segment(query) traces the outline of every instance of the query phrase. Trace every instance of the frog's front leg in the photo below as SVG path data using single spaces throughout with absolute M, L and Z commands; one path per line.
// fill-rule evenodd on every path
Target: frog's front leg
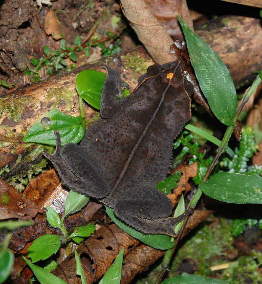
M 109 193 L 110 189 L 107 183 L 103 178 L 99 170 L 100 170 L 95 163 L 90 157 L 89 152 L 84 150 L 83 148 L 76 144 L 66 144 L 65 146 L 61 146 L 61 141 L 59 133 L 55 131 L 56 137 L 56 149 L 55 153 L 51 155 L 47 153 L 43 153 L 54 165 L 61 179 L 63 184 L 72 189 L 78 192 L 98 199 L 103 198 Z
M 121 101 L 116 97 L 120 94 L 121 90 L 121 87 L 122 83 L 119 72 L 107 66 L 103 68 L 107 69 L 108 75 L 103 89 L 100 113 L 101 118 L 106 119 L 110 118 L 114 115 L 115 111 L 119 105 Z

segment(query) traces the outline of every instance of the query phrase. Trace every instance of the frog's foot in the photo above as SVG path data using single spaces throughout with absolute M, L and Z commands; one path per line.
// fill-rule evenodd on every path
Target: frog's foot
M 146 217 L 143 213 L 143 209 L 150 205 L 155 207 L 153 208 L 157 208 L 158 204 L 153 204 L 150 200 L 146 205 L 144 201 L 135 201 L 131 202 L 127 200 L 121 200 L 116 204 L 115 211 L 116 216 L 132 227 L 144 233 L 149 234 L 165 234 L 171 236 L 176 237 L 174 230 L 174 226 L 186 218 L 191 212 L 187 212 L 175 218 L 171 217 L 162 217 L 154 218 L 151 216 Z

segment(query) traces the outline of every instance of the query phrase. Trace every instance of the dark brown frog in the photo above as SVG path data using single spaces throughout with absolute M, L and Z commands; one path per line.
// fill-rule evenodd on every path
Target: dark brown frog
M 103 91 L 100 115 L 101 119 L 93 124 L 88 130 L 84 139 L 80 144 L 67 144 L 61 148 L 59 136 L 55 155 L 46 155 L 52 162 L 60 175 L 63 184 L 72 189 L 89 196 L 114 209 L 116 216 L 129 225 L 140 231 L 145 233 L 174 235 L 173 227 L 184 215 L 177 218 L 169 217 L 172 213 L 172 204 L 166 196 L 155 188 L 157 183 L 164 179 L 168 172 L 172 155 L 172 144 L 185 125 L 191 119 L 191 95 L 200 93 L 192 73 L 184 45 L 177 43 L 174 49 L 179 56 L 177 61 L 161 65 L 154 65 L 148 68 L 147 73 L 138 79 L 138 86 L 131 95 L 121 100 L 117 97 L 120 92 L 121 79 L 117 71 L 108 68 L 108 75 Z

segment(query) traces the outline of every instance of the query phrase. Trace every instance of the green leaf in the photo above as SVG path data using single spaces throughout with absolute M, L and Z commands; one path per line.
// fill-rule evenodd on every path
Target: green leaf
M 53 131 L 58 131 L 61 137 L 61 141 L 62 145 L 69 143 L 77 143 L 81 141 L 84 135 L 85 131 L 85 125 L 84 120 L 81 116 L 75 117 L 71 116 L 63 113 L 57 110 L 51 110 L 42 120 L 42 123 L 40 122 L 35 123 L 29 130 L 25 137 L 23 139 L 24 142 L 32 142 L 45 144 L 55 146 L 56 144 L 56 138 Z M 46 116 L 49 120 L 46 120 Z
M 20 227 L 33 225 L 35 223 L 32 221 L 2 221 L 4 222 L 0 222 L 0 229 L 5 228 L 7 228 L 9 230 L 14 230 Z
M 65 209 L 63 218 L 67 217 L 69 215 L 77 212 L 83 208 L 88 202 L 90 198 L 84 195 L 83 195 L 71 190 L 68 195 L 65 202 Z
M 58 265 L 56 261 L 52 260 L 43 268 L 47 271 L 50 272 L 56 269 Z
M 48 46 L 44 46 L 43 49 L 44 54 L 47 56 L 51 54 L 52 52 L 52 48 L 51 50 Z
M 64 39 L 61 39 L 60 42 L 60 47 L 62 50 L 66 50 L 67 49 L 66 42 Z
M 81 46 L 82 42 L 81 37 L 78 35 L 77 35 L 74 40 L 74 44 L 78 46 Z
M 115 216 L 112 209 L 108 207 L 106 207 L 106 212 L 108 215 L 116 225 L 133 237 L 139 240 L 145 244 L 157 249 L 164 250 L 171 248 L 174 246 L 174 242 L 173 242 L 172 238 L 166 235 L 154 234 L 144 234 L 135 230 L 124 223 L 115 217 Z
M 79 254 L 78 255 L 77 251 L 75 251 L 75 255 L 76 267 L 76 274 L 80 276 L 81 278 L 81 283 L 83 284 L 87 284 L 87 280 L 82 266 Z
M 73 62 L 77 62 L 78 57 L 77 56 L 75 52 L 71 52 L 69 53 L 69 57 Z
M 259 76 L 262 81 L 262 71 L 259 71 Z M 262 10 L 261 9 L 261 11 L 262 11 Z
M 80 237 L 83 238 L 88 237 L 95 231 L 96 227 L 94 224 L 88 224 L 88 225 L 76 227 L 72 233 L 69 237 L 70 238 Z
M 23 258 L 24 260 L 33 272 L 35 276 L 41 284 L 68 284 L 63 280 L 61 279 L 49 272 L 43 268 L 31 263 L 30 260 L 29 260 L 24 257 Z
M 38 58 L 32 58 L 30 61 L 33 66 L 36 66 L 40 63 L 40 59 Z
M 62 223 L 62 222 L 59 215 L 58 214 L 52 207 L 47 207 L 47 213 L 46 211 L 47 220 L 50 225 L 55 228 L 60 228 Z
M 122 263 L 123 263 L 124 249 L 121 249 L 113 264 L 110 267 L 103 277 L 99 282 L 99 284 L 109 284 L 107 283 L 114 284 L 120 284 L 121 279 Z
M 221 145 L 221 141 L 214 136 L 209 133 L 211 132 L 205 131 L 207 130 L 195 126 L 191 124 L 187 124 L 184 128 L 190 131 L 211 142 L 219 147 Z M 227 147 L 226 151 L 230 156 L 234 156 L 234 153 L 232 149 L 228 147 Z
M 100 103 L 102 90 L 105 82 L 106 77 L 105 73 L 94 70 L 84 70 L 77 75 L 76 80 L 76 88 L 78 93 L 82 99 L 83 99 L 89 104 L 96 109 L 100 109 Z
M 228 126 L 232 125 L 236 114 L 237 101 L 236 92 L 233 81 L 227 68 L 217 54 L 200 38 L 188 27 L 182 19 L 179 20 L 185 37 L 192 65 L 201 88 L 205 96 L 212 111 L 221 122 Z
M 12 86 L 13 85 L 9 83 L 5 80 L 0 80 L 0 86 L 2 86 L 6 88 L 11 88 Z
M 175 218 L 181 215 L 185 212 L 185 205 L 184 196 L 182 195 L 180 199 L 179 200 L 179 201 L 175 210 L 174 216 Z M 182 227 L 184 222 L 182 221 L 177 224 L 176 225 L 174 230 L 176 234 L 179 232 Z
M 89 57 L 91 53 L 90 47 L 86 47 L 85 49 L 84 47 L 85 56 Z
M 7 279 L 11 272 L 13 266 L 14 260 L 14 256 L 12 252 L 10 250 L 6 249 L 1 249 L 0 252 L 0 283 L 2 283 Z
M 44 260 L 48 258 L 52 255 L 56 253 L 59 249 L 61 245 L 61 237 L 57 235 L 50 234 L 46 234 L 46 235 L 41 236 L 33 241 L 31 245 L 28 250 L 28 256 L 32 259 L 32 263 L 36 262 L 40 260 Z
M 162 181 L 157 184 L 157 189 L 164 193 L 165 194 L 169 194 L 173 191 L 172 190 L 176 188 L 178 183 L 181 176 L 181 172 L 177 171 L 175 174 L 171 175 Z
M 208 181 L 200 185 L 200 189 L 207 195 L 210 197 L 224 202 L 240 204 L 262 204 L 262 177 L 257 175 L 253 175 L 234 173 L 224 172 L 220 172 L 210 177 Z
M 224 284 L 229 283 L 223 280 L 211 278 L 207 278 L 199 275 L 195 275 L 184 273 L 181 275 L 177 276 L 173 278 L 167 279 L 162 282 L 162 284 L 194 284 L 198 283 L 205 284 Z

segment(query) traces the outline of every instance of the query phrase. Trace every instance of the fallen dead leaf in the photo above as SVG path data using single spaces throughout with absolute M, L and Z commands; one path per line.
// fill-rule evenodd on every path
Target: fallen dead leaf
M 60 183 L 59 179 L 55 171 L 55 170 L 52 169 L 44 172 L 31 180 L 27 186 L 23 193 L 24 198 L 29 201 L 33 203 L 36 208 L 42 209 L 51 197 L 52 201 L 54 199 L 53 194 L 53 193 L 56 189 Z
M 33 217 L 37 214 L 38 210 L 29 202 L 31 201 L 26 200 L 21 193 L 18 192 L 14 187 L 2 180 L 0 180 L 0 220 L 3 220 L 13 218 L 18 218 L 27 219 Z
M 53 10 L 49 10 L 46 15 L 45 17 L 44 28 L 45 32 L 47 35 L 51 35 L 53 39 L 58 40 L 62 39 L 63 37 L 62 28 L 60 23 L 54 11 Z
M 166 30 L 169 34 L 171 36 L 178 40 L 178 38 L 182 39 L 181 31 L 177 21 L 177 17 L 178 15 L 182 17 L 188 24 L 192 29 L 193 27 L 192 20 L 187 6 L 186 1 L 182 0 L 146 0 L 147 5 L 149 6 L 152 13 L 157 19 L 159 22 L 165 26 Z
M 189 179 L 195 177 L 197 174 L 198 167 L 197 163 L 192 163 L 194 164 L 186 165 L 182 165 L 175 170 L 175 171 L 179 171 L 178 170 L 182 173 L 180 180 L 176 189 L 174 189 L 173 193 L 167 195 L 167 196 L 171 201 L 174 205 L 177 204 L 179 198 L 184 191 L 189 191 L 191 190 L 191 186 L 189 183 Z

